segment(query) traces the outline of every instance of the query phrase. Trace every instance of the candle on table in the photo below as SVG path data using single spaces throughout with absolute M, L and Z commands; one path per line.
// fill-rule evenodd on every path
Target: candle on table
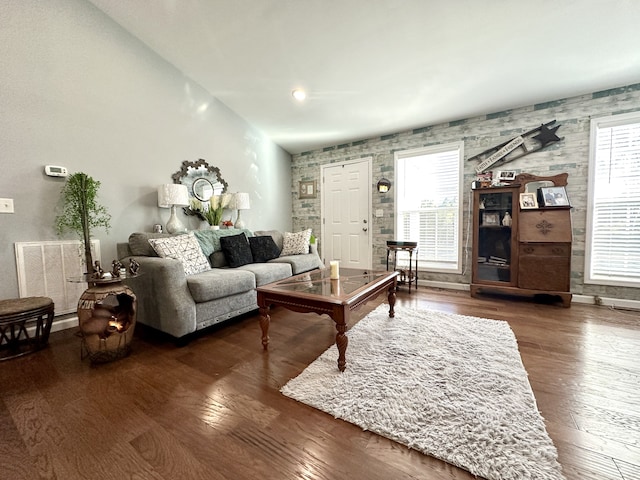
M 339 261 L 330 261 L 330 278 L 333 279 L 338 279 L 339 277 Z

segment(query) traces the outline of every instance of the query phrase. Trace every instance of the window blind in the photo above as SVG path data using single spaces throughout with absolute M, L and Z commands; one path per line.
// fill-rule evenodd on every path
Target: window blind
M 461 204 L 460 206 L 461 174 L 463 151 L 462 142 L 396 153 L 396 239 L 402 241 L 418 241 L 419 268 L 423 269 L 453 271 L 460 271 L 461 263 L 460 232 Z
M 640 113 L 632 115 L 617 116 L 592 120 L 592 143 L 590 165 L 590 203 L 588 228 L 585 282 L 625 286 L 640 286 Z

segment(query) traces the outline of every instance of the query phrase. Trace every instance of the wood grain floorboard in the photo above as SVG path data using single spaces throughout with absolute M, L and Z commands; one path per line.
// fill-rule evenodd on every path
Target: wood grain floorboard
M 80 359 L 80 341 L 74 329 L 52 333 L 48 349 L 0 364 L 0 480 L 43 479 L 234 479 L 306 479 L 311 480 L 382 479 L 471 480 L 473 475 L 281 395 L 278 390 L 335 342 L 335 329 L 332 320 L 312 314 L 298 314 L 276 307 L 272 312 L 270 350 L 262 351 L 258 318 L 255 312 L 194 335 L 186 346 L 177 347 L 169 337 L 139 325 L 130 357 L 96 367 Z M 586 305 L 566 308 L 499 296 L 472 299 L 468 293 L 420 287 L 417 292 L 399 291 L 397 306 L 441 311 L 507 321 L 514 331 L 536 400 L 568 480 L 640 480 L 640 313 Z M 379 299 L 360 308 L 352 322 L 352 326 L 384 300 Z

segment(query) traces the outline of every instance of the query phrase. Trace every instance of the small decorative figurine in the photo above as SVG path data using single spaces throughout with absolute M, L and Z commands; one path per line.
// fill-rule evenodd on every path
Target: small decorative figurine
M 121 271 L 122 267 L 122 263 L 117 260 L 113 260 L 112 263 L 112 276 L 115 278 L 121 277 L 120 276 Z
M 97 279 L 101 279 L 104 278 L 104 271 L 101 266 L 100 261 L 96 260 L 94 263 L 94 272 L 93 277 Z
M 509 212 L 506 212 L 502 221 L 502 225 L 505 226 L 511 226 L 512 224 L 512 217 L 511 217 Z
M 131 258 L 130 260 L 129 267 L 129 273 L 134 276 L 137 275 L 140 266 L 139 264 L 135 259 Z

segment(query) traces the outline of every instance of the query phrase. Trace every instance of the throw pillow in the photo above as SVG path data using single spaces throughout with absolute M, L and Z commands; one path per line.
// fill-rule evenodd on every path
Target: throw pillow
M 237 267 L 248 264 L 253 262 L 252 252 L 245 234 L 243 233 L 232 236 L 221 237 L 220 240 L 221 247 L 229 266 L 232 267 Z
M 311 233 L 311 229 L 307 229 L 296 233 L 285 232 L 283 238 L 283 248 L 280 256 L 304 254 L 309 253 L 309 249 Z
M 164 238 L 150 238 L 148 241 L 156 252 L 160 257 L 171 258 L 178 260 L 182 263 L 185 275 L 191 275 L 205 271 L 211 268 L 207 259 L 203 253 L 198 242 L 194 236 L 192 231 L 187 234 Z
M 272 237 L 277 246 L 279 250 L 282 250 L 283 244 L 283 232 L 276 230 L 267 230 L 265 231 L 255 231 L 252 233 L 256 236 L 266 236 L 268 235 Z
M 267 235 L 268 236 L 263 236 L 249 237 L 249 243 L 254 262 L 259 263 L 263 263 L 269 260 L 276 258 L 280 255 L 280 250 L 271 236 Z
M 136 232 L 129 235 L 129 247 L 132 255 L 137 256 L 146 256 L 157 257 L 158 255 L 149 243 L 149 239 L 168 238 L 172 236 L 171 234 L 161 233 Z

